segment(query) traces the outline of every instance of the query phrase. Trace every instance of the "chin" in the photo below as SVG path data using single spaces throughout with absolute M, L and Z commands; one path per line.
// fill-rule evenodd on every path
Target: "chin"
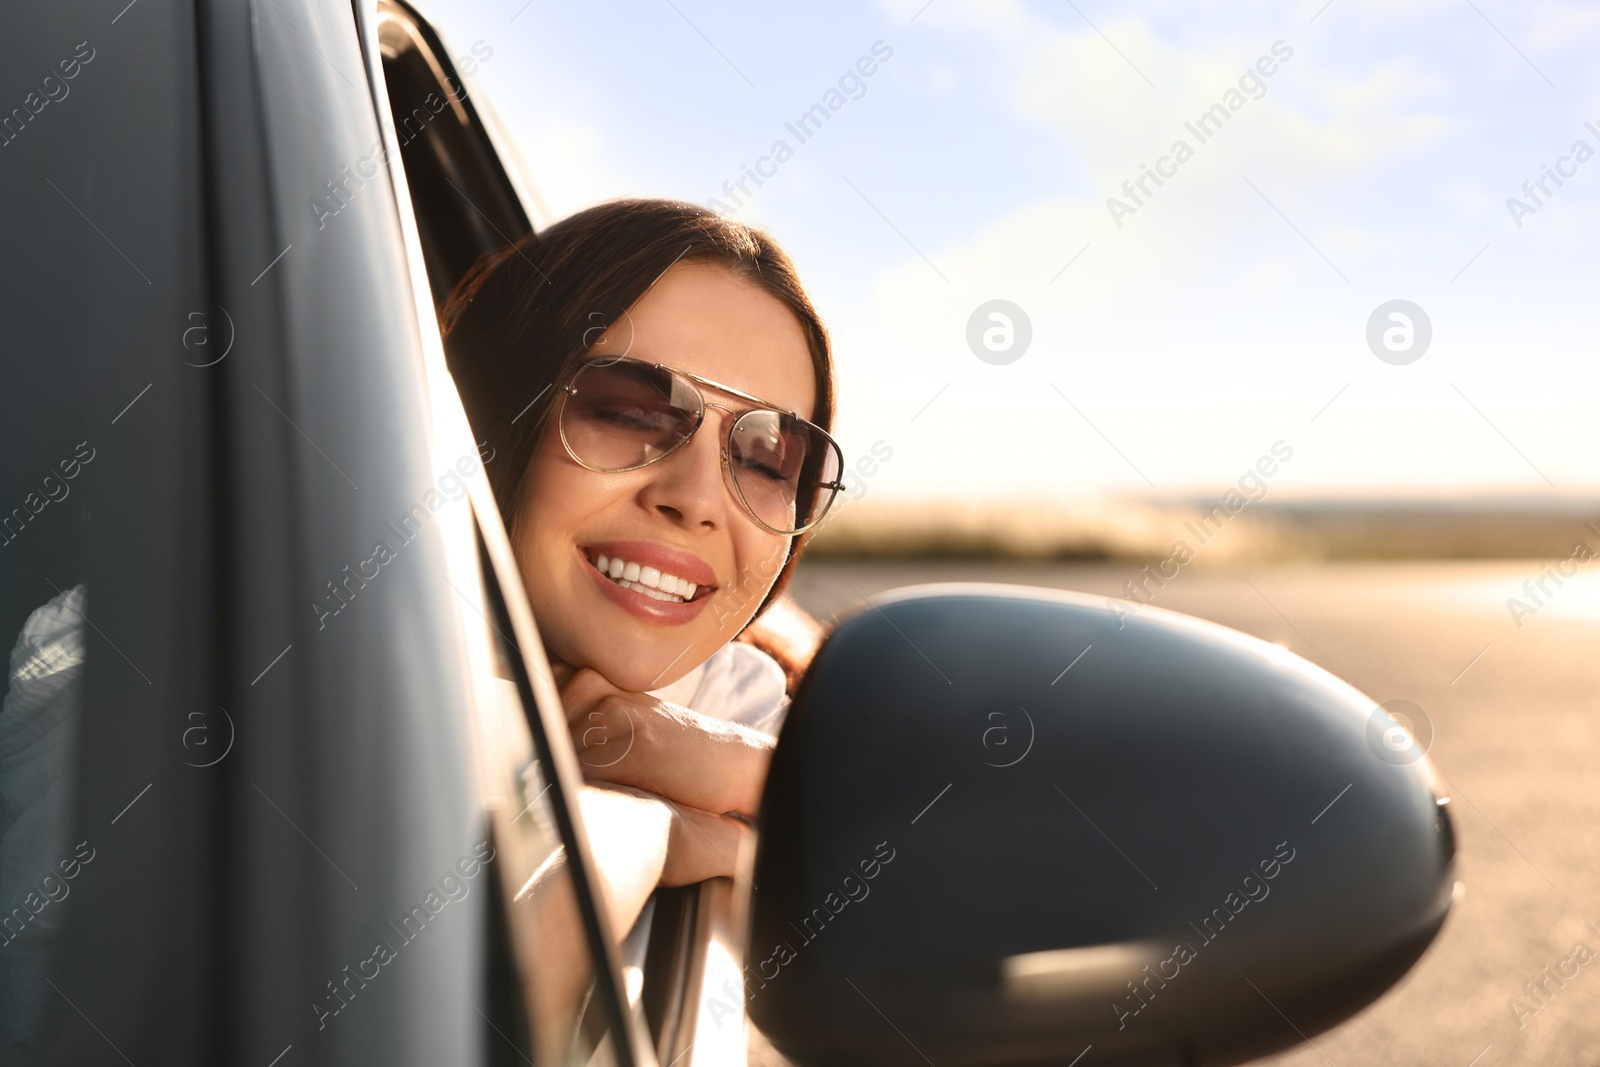
M 643 692 L 664 687 L 680 679 L 701 663 L 704 658 L 693 645 L 686 651 L 682 641 L 670 644 L 643 644 L 628 648 L 628 642 L 618 642 L 613 634 L 610 640 L 602 640 L 592 654 L 584 657 L 585 663 L 620 688 L 630 692 Z

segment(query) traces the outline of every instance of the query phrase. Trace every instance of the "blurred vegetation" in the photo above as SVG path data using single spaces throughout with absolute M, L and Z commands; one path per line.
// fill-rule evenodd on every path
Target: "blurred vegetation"
M 1250 560 L 1382 559 L 1467 559 L 1567 557 L 1581 541 L 1600 553 L 1600 498 L 1478 496 L 1432 500 L 1329 499 L 1300 501 L 1260 500 L 1231 513 L 1217 501 L 1103 499 L 1075 501 L 1008 499 L 937 502 L 871 498 L 840 502 L 814 537 L 808 552 L 837 557 L 1159 560 L 1170 557 L 1181 542 L 1199 565 Z

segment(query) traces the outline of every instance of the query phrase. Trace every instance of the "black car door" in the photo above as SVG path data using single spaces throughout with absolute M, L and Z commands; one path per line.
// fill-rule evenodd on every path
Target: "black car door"
M 444 372 L 430 298 L 385 98 L 374 90 L 377 13 L 310 0 L 13 11 L 0 44 L 4 91 L 0 301 L 4 357 L 0 622 L 13 653 L 0 729 L 0 1054 L 7 1063 L 519 1063 L 549 1047 L 571 1062 L 647 1062 L 650 1052 L 624 1021 L 609 932 L 592 906 L 583 831 L 571 810 L 577 778 L 537 639 L 471 437 Z M 529 1027 L 540 936 L 510 899 L 536 866 L 559 854 L 575 887 L 593 981 L 587 1009 L 552 1040 Z

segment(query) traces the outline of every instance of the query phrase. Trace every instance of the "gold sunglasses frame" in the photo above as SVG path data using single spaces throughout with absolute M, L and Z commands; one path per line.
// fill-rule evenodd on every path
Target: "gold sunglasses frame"
M 761 529 L 779 536 L 797 536 L 816 528 L 831 509 L 845 483 L 838 480 L 816 483 L 818 491 L 831 490 L 828 499 L 813 521 L 794 530 L 782 530 L 769 525 L 757 515 L 732 472 L 729 451 L 733 436 L 744 417 L 760 412 L 773 412 L 795 419 L 818 433 L 834 453 L 840 475 L 844 469 L 844 455 L 837 442 L 826 430 L 795 412 L 780 407 L 746 392 L 688 372 L 631 356 L 582 361 L 560 386 L 559 407 L 555 414 L 558 432 L 567 454 L 580 466 L 597 473 L 621 473 L 641 469 L 670 457 L 686 444 L 705 424 L 705 411 L 710 408 L 718 408 L 733 416 L 719 451 L 726 486 L 731 489 L 742 509 Z M 575 380 L 585 370 L 594 366 L 614 366 L 618 364 L 633 364 L 649 368 L 688 383 L 699 402 L 700 410 L 693 430 L 670 448 L 640 463 L 616 468 L 594 466 L 581 458 L 568 439 L 564 419 L 567 398 L 576 394 Z M 725 405 L 707 401 L 700 387 L 708 387 L 750 403 L 752 407 L 737 412 Z

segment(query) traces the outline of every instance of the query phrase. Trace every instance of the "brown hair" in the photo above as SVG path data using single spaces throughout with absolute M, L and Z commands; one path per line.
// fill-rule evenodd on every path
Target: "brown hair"
M 457 284 L 440 310 L 446 356 L 473 430 L 499 460 L 487 466 L 495 499 L 508 525 L 515 525 L 525 472 L 556 397 L 554 385 L 572 371 L 604 329 L 620 319 L 670 267 L 682 260 L 717 263 L 783 302 L 800 322 L 814 366 L 816 403 L 810 421 L 830 430 L 835 406 L 832 355 L 827 331 L 800 283 L 792 262 L 768 234 L 693 204 L 673 199 L 617 199 L 586 209 L 479 260 Z M 785 588 L 808 534 L 793 537 L 784 563 L 756 616 Z

